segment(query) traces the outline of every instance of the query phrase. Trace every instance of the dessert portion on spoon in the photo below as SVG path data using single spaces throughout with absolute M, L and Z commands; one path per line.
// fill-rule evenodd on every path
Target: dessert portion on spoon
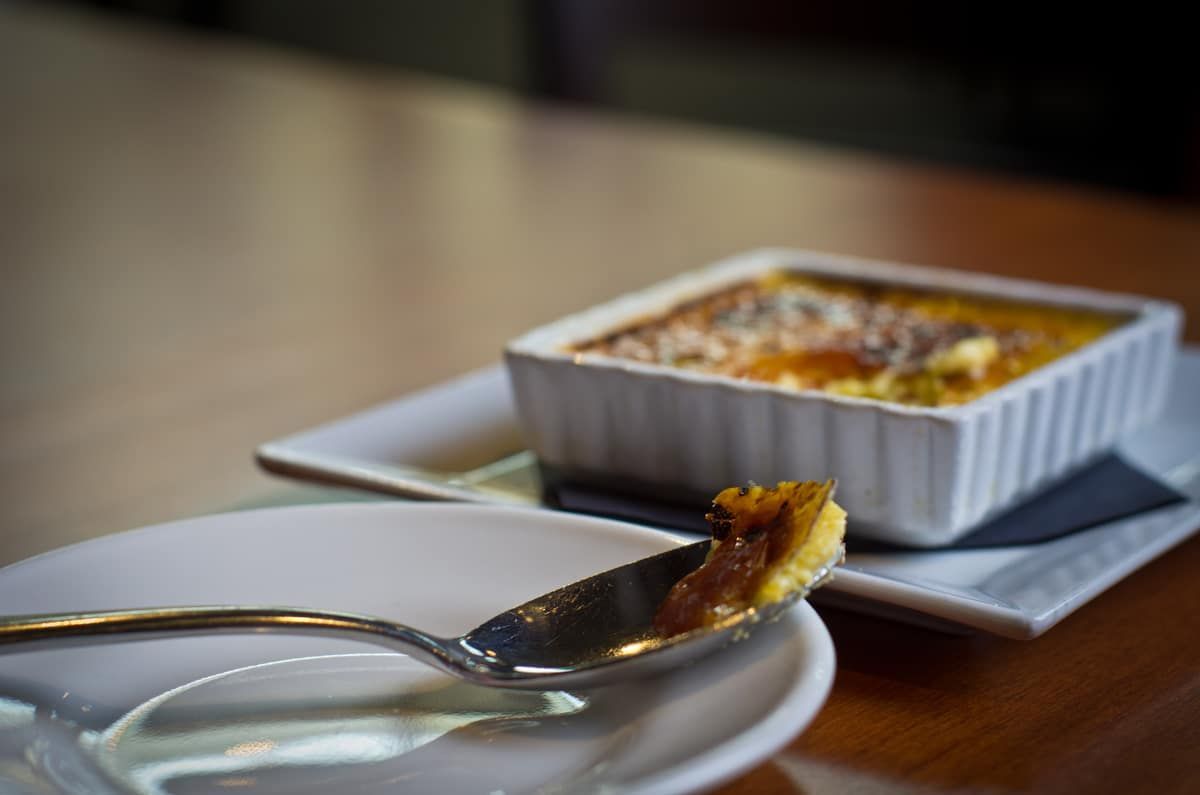
M 655 629 L 666 638 L 704 627 L 715 627 L 740 618 L 743 613 L 802 598 L 829 579 L 843 558 L 846 512 L 832 500 L 836 481 L 782 482 L 772 489 L 759 486 L 726 489 L 718 494 L 707 517 L 714 535 L 705 563 L 675 584 L 653 618 Z

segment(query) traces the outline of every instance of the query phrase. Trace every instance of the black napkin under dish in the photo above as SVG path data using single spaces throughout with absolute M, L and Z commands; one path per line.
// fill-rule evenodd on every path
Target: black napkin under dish
M 1102 524 L 1184 501 L 1183 495 L 1126 462 L 1117 454 L 1109 454 L 1030 499 L 982 525 L 961 539 L 938 549 L 966 549 L 1027 545 L 1049 541 Z M 543 479 L 546 484 L 545 500 L 550 504 L 569 511 L 605 516 L 703 534 L 709 531 L 704 516 L 709 504 L 708 500 L 687 497 L 664 501 L 633 493 L 629 489 L 585 484 L 543 469 Z M 867 539 L 855 540 L 851 516 L 847 544 L 849 552 L 887 551 L 904 547 Z

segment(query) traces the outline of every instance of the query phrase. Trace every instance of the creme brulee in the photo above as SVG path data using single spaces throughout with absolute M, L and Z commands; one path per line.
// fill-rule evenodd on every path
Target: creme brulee
M 1077 309 L 815 277 L 780 271 L 680 306 L 663 317 L 572 347 L 572 352 L 598 354 L 771 383 L 798 390 L 812 390 L 919 406 L 951 406 L 965 403 L 1089 343 L 1124 321 L 1119 316 Z
M 704 626 L 712 626 L 741 611 L 763 607 L 793 597 L 802 597 L 828 580 L 843 557 L 847 513 L 832 500 L 836 484 L 832 481 L 781 482 L 771 489 L 759 485 L 725 488 L 714 498 L 711 511 L 706 515 L 712 534 L 711 548 L 705 563 L 676 583 L 658 608 L 653 623 L 658 634 L 668 637 Z

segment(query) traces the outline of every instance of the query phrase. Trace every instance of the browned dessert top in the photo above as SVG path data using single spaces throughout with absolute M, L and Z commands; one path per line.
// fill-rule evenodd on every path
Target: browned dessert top
M 966 402 L 1093 340 L 1120 323 L 1121 318 L 1090 311 L 820 278 L 778 271 L 678 307 L 664 317 L 574 347 L 575 352 L 599 354 L 806 389 L 915 405 L 944 406 Z

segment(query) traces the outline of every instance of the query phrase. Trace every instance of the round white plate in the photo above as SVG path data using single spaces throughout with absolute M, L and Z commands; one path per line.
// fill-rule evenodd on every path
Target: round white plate
M 194 637 L 0 653 L 0 789 L 6 791 L 113 792 L 481 792 L 569 791 L 680 792 L 716 785 L 763 761 L 806 727 L 827 697 L 834 675 L 834 652 L 828 633 L 811 607 L 804 603 L 748 640 L 668 676 L 585 693 L 515 694 L 462 685 L 411 660 L 351 641 L 258 635 Z M 308 506 L 203 517 L 104 537 L 0 569 L 0 608 L 5 614 L 203 603 L 289 604 L 379 614 L 440 634 L 457 635 L 508 607 L 582 577 L 680 544 L 665 533 L 617 522 L 545 511 L 472 505 L 388 503 Z

